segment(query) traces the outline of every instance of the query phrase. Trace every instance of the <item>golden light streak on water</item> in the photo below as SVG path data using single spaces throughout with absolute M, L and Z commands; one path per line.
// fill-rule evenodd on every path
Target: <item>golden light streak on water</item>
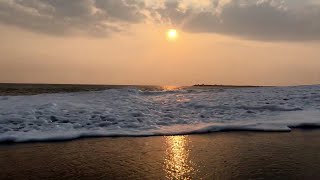
M 164 169 L 166 173 L 166 177 L 169 179 L 182 179 L 186 180 L 191 179 L 191 175 L 195 172 L 194 164 L 189 160 L 189 156 L 188 139 L 184 136 L 170 136 L 166 137 L 166 151 L 165 164 Z

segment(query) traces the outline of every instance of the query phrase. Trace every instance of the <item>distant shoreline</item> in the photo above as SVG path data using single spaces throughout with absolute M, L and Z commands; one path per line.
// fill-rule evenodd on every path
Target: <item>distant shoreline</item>
M 261 86 L 245 85 L 212 85 L 208 84 L 210 85 L 206 84 L 196 84 L 192 86 L 195 87 L 210 87 L 225 88 L 250 88 L 265 87 L 273 87 L 271 86 Z

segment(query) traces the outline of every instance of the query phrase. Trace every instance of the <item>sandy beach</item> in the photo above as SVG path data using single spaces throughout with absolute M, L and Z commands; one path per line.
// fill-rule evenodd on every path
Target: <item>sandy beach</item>
M 0 179 L 319 179 L 320 145 L 318 139 L 320 130 L 295 130 L 289 133 L 228 132 L 197 135 L 126 138 L 91 138 L 65 142 L 10 144 L 0 144 Z

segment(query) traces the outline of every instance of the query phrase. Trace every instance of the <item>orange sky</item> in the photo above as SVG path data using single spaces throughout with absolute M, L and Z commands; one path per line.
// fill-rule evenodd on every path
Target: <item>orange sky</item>
M 1 35 L 0 50 L 1 57 L 0 62 L 0 82 L 54 83 L 116 84 L 169 85 L 190 85 L 200 83 L 211 84 L 264 85 L 281 85 L 320 84 L 320 57 L 319 52 L 320 42 L 307 40 L 279 40 L 252 38 L 246 38 L 236 34 L 204 32 L 195 33 L 173 24 L 163 23 L 159 24 L 147 22 L 141 22 L 130 25 L 126 31 L 117 32 L 104 36 L 94 36 L 86 34 L 60 35 L 40 32 L 12 24 L 8 24 L 0 22 L 0 31 Z M 167 41 L 166 31 L 173 27 L 178 29 L 179 37 L 175 42 Z

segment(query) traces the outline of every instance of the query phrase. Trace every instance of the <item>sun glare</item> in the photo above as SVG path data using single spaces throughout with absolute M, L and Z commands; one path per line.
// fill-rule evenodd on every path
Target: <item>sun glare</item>
M 176 29 L 169 29 L 167 32 L 167 38 L 170 40 L 176 40 L 178 36 L 178 33 Z

